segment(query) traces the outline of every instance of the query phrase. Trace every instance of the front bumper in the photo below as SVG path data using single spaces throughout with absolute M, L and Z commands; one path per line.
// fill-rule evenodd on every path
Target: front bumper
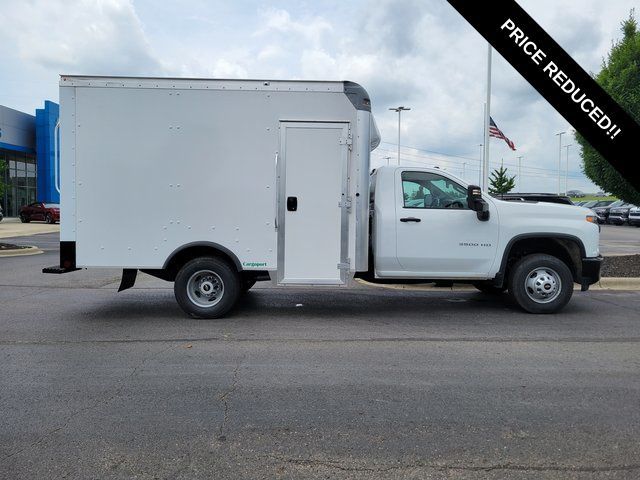
M 600 274 L 601 266 L 603 259 L 602 255 L 597 257 L 587 258 L 583 258 L 581 264 L 581 275 L 578 282 L 581 286 L 581 291 L 585 291 L 588 290 L 589 286 L 600 281 Z

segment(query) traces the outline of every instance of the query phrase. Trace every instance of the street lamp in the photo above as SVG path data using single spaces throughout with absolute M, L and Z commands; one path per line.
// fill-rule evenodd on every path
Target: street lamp
M 390 156 L 387 156 L 383 157 L 383 160 L 386 160 L 386 164 L 388 165 L 390 164 L 390 160 L 392 157 Z
M 567 194 L 568 190 L 568 182 L 569 162 L 569 148 L 574 145 L 570 144 L 569 145 L 565 145 L 566 151 L 566 161 L 565 182 L 565 195 Z
M 400 165 L 400 150 L 401 144 L 400 146 L 401 130 L 401 112 L 411 110 L 411 108 L 409 108 L 402 106 L 398 106 L 400 107 L 393 108 L 389 108 L 389 110 L 398 112 L 398 165 Z
M 480 156 L 479 174 L 478 185 L 482 185 L 483 162 L 484 148 L 484 144 L 482 143 L 477 145 L 479 146 L 481 151 Z
M 556 134 L 559 138 L 559 147 L 558 168 L 558 187 L 557 192 L 559 196 L 561 193 L 561 164 L 562 142 L 562 135 L 567 133 L 564 131 Z
M 522 187 L 521 168 L 521 164 L 523 156 L 518 156 L 518 188 L 521 193 L 522 191 Z

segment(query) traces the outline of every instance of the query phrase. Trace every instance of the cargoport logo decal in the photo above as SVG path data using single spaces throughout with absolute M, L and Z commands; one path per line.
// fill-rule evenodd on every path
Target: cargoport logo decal
M 245 267 L 266 267 L 267 263 L 265 262 L 242 262 L 242 265 Z
M 640 125 L 625 111 L 513 0 L 495 0 L 491 2 L 468 0 L 447 0 L 451 5 L 600 153 L 636 189 L 640 190 L 640 167 L 636 156 L 629 154 L 637 150 L 637 140 L 640 136 Z

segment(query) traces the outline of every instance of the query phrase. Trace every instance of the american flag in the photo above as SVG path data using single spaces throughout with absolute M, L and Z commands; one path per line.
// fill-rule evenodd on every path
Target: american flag
M 497 126 L 493 119 L 490 117 L 489 137 L 493 137 L 503 139 L 512 150 L 516 150 L 514 143 L 510 139 L 506 137 L 503 133 Z

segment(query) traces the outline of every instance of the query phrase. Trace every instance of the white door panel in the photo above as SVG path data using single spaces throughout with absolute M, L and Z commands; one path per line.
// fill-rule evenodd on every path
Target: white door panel
M 498 221 L 495 209 L 491 208 L 489 221 L 479 221 L 476 212 L 467 208 L 466 201 L 462 196 L 466 189 L 444 176 L 406 169 L 396 171 L 395 187 L 396 191 L 396 244 L 398 261 L 407 276 L 430 278 L 486 278 L 493 263 L 497 248 L 498 232 Z
M 344 284 L 344 274 L 338 267 L 344 250 L 343 211 L 340 205 L 345 185 L 348 129 L 346 124 L 329 123 L 281 122 L 281 143 L 279 203 L 280 224 L 279 247 L 279 283 L 288 284 L 295 283 Z

